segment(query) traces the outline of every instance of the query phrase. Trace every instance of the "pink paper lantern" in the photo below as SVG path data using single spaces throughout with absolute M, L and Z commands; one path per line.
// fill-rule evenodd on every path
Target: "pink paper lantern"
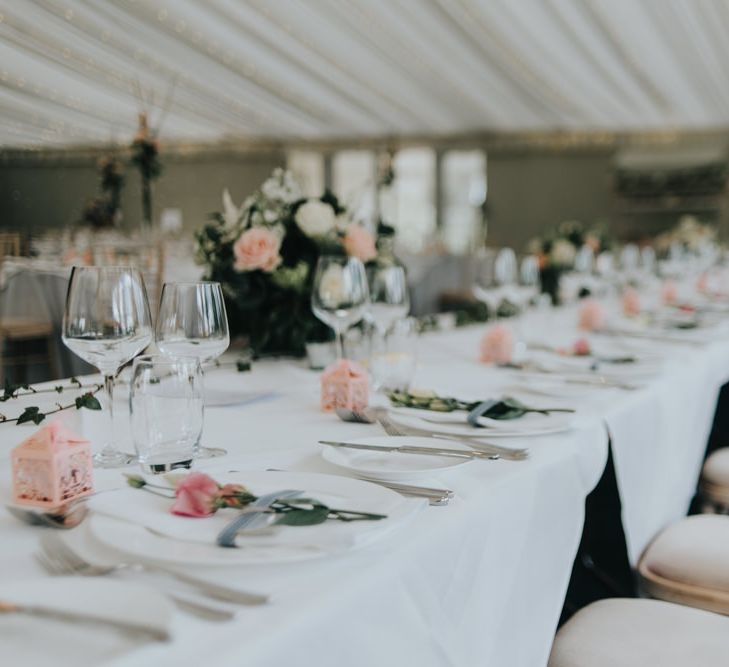
M 89 442 L 79 437 L 58 421 L 43 427 L 15 447 L 11 452 L 13 483 L 13 496 L 16 503 L 51 508 L 59 507 L 75 499 L 88 495 L 93 492 L 91 447 Z
M 622 298 L 623 313 L 627 316 L 634 316 L 640 314 L 641 310 L 641 303 L 639 294 L 635 289 L 628 287 L 624 292 Z
M 506 364 L 511 362 L 514 351 L 514 337 L 510 328 L 504 325 L 500 324 L 491 328 L 485 333 L 480 342 L 480 362 L 487 363 Z
M 667 280 L 662 284 L 661 295 L 662 300 L 665 305 L 673 305 L 677 302 L 678 298 L 678 289 L 676 283 L 672 280 Z
M 601 329 L 605 323 L 605 311 L 602 305 L 598 302 L 591 299 L 587 299 L 583 303 L 579 310 L 578 317 L 578 328 L 585 331 L 593 331 Z
M 344 408 L 357 411 L 365 409 L 368 404 L 368 380 L 367 373 L 363 367 L 355 362 L 342 359 L 332 364 L 326 368 L 321 377 L 321 410 L 330 412 L 336 408 Z

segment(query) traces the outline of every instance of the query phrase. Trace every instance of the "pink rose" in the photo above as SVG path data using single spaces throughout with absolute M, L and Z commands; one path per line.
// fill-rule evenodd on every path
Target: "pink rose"
M 361 225 L 355 224 L 351 224 L 348 229 L 343 240 L 343 244 L 346 251 L 349 256 L 357 258 L 363 262 L 369 261 L 375 258 L 377 254 L 374 236 Z
M 194 472 L 185 477 L 176 487 L 176 499 L 170 511 L 174 514 L 198 518 L 208 516 L 215 512 L 220 494 L 220 488 L 216 481 L 204 473 Z
M 259 269 L 268 272 L 273 271 L 282 261 L 279 252 L 281 241 L 278 235 L 269 230 L 260 227 L 250 229 L 244 232 L 235 243 L 233 248 L 235 259 L 234 267 L 236 271 L 251 271 Z
M 678 290 L 676 285 L 673 280 L 666 280 L 663 284 L 661 294 L 663 303 L 666 305 L 670 305 L 674 304 L 677 300 L 678 296 Z
M 605 319 L 605 313 L 601 304 L 594 300 L 589 299 L 584 301 L 579 311 L 578 318 L 578 328 L 587 331 L 594 331 L 603 327 Z
M 504 325 L 496 325 L 485 333 L 480 343 L 480 361 L 486 363 L 506 364 L 510 362 L 513 356 L 514 344 L 514 338 L 510 329 Z
M 624 292 L 622 298 L 622 303 L 623 313 L 627 316 L 633 316 L 638 315 L 641 311 L 640 297 L 635 289 L 629 287 Z

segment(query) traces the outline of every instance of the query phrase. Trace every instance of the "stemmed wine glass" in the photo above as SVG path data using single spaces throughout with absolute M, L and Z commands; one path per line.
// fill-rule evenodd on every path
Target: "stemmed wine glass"
M 226 311 L 220 283 L 206 281 L 165 283 L 162 289 L 155 333 L 155 341 L 161 353 L 171 358 L 186 357 L 193 357 L 198 359 L 201 365 L 211 361 L 223 354 L 228 347 L 230 341 Z M 225 455 L 227 451 L 222 448 L 201 447 L 198 442 L 194 451 L 197 458 L 208 458 Z
M 369 294 L 367 277 L 364 265 L 356 258 L 343 256 L 325 255 L 318 258 L 311 299 L 312 309 L 316 317 L 333 329 L 336 335 L 337 360 L 344 358 L 343 343 L 343 335 L 347 329 L 361 320 L 369 307 Z
M 63 342 L 70 350 L 87 362 L 97 367 L 104 377 L 110 423 L 109 438 L 101 452 L 94 456 L 94 463 L 98 466 L 107 468 L 127 465 L 136 459 L 132 456 L 116 449 L 114 438 L 113 403 L 114 377 L 122 366 L 133 358 L 152 341 L 153 335 L 148 301 L 142 277 L 137 269 L 126 267 L 77 267 L 73 268 L 68 289 L 64 313 L 62 335 Z
M 404 268 L 400 266 L 386 266 L 382 267 L 375 267 L 368 271 L 368 277 L 370 297 L 370 316 L 381 335 L 385 335 L 395 322 L 407 316 L 410 306 L 408 290 Z

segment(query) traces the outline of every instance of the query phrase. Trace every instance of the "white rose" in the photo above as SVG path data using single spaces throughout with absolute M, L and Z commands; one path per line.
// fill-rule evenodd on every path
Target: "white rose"
M 335 216 L 334 211 L 331 206 L 318 200 L 309 200 L 300 206 L 296 213 L 295 220 L 300 229 L 307 235 L 311 237 L 323 236 L 331 232 L 335 227 Z

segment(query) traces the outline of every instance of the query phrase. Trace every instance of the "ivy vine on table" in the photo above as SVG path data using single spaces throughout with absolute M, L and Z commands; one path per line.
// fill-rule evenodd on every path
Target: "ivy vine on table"
M 32 423 L 39 425 L 48 416 L 66 410 L 74 408 L 79 409 L 101 410 L 101 405 L 96 395 L 104 386 L 100 383 L 83 384 L 77 377 L 71 377 L 66 384 L 59 384 L 49 388 L 38 389 L 27 383 L 14 383 L 6 378 L 0 396 L 0 403 L 5 403 L 13 399 L 17 399 L 26 396 L 32 396 L 52 393 L 61 394 L 69 390 L 89 389 L 75 398 L 73 402 L 66 403 L 56 402 L 52 409 L 43 411 L 37 406 L 27 406 L 18 417 L 10 417 L 0 412 L 0 424 L 7 423 L 15 423 L 19 425 L 25 423 Z M 251 370 L 251 362 L 245 358 L 239 358 L 233 363 L 222 363 L 217 360 L 214 365 L 217 368 L 224 368 L 234 366 L 238 372 L 246 372 Z
M 16 384 L 6 378 L 0 399 L 0 403 L 5 403 L 11 400 L 26 396 L 53 393 L 61 395 L 67 390 L 90 389 L 84 393 L 74 398 L 74 402 L 64 404 L 60 401 L 56 402 L 53 408 L 44 412 L 37 406 L 27 406 L 18 417 L 10 417 L 0 412 L 0 423 L 14 423 L 18 424 L 29 423 L 39 424 L 48 416 L 72 408 L 80 409 L 101 410 L 101 405 L 95 395 L 102 389 L 103 385 L 98 383 L 86 385 L 73 376 L 66 385 L 60 384 L 50 388 L 38 389 L 26 383 Z

